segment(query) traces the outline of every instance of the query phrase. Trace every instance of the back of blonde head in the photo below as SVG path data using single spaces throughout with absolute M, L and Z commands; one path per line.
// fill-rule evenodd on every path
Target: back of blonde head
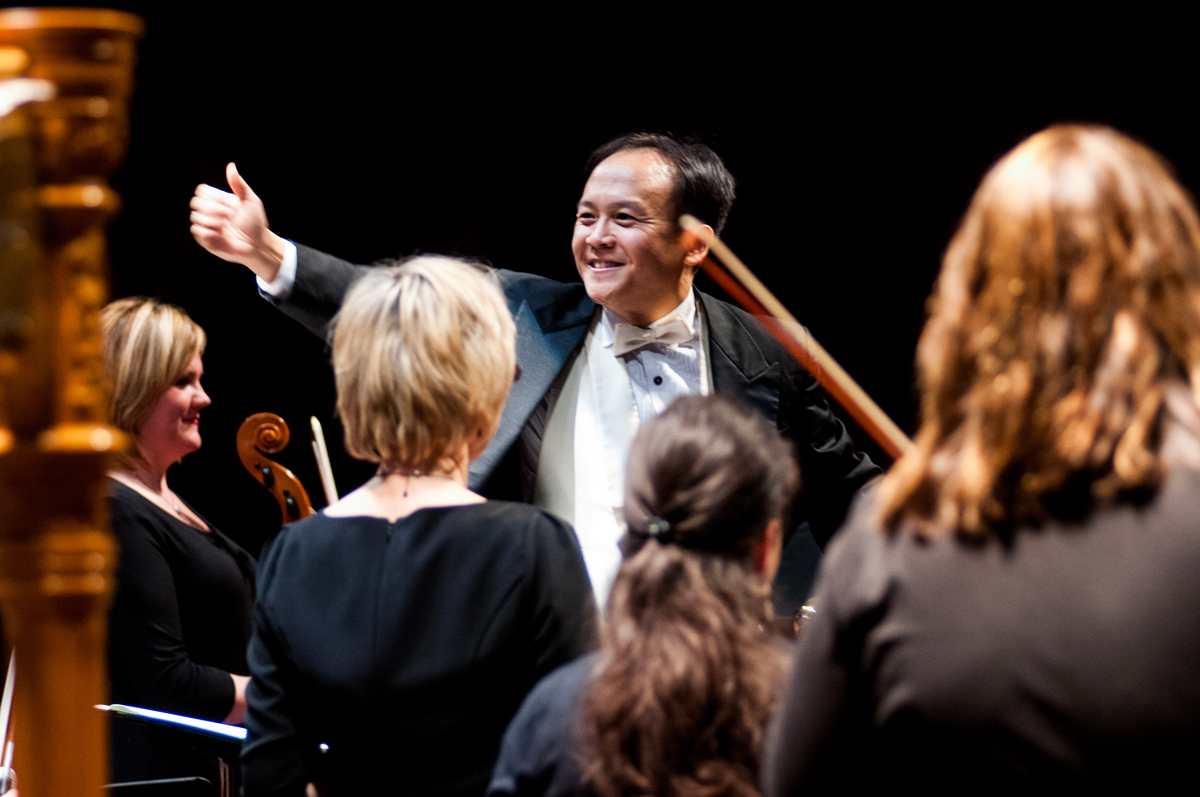
M 985 177 L 945 255 L 917 358 L 923 420 L 914 450 L 898 462 L 882 483 L 880 508 L 886 529 L 902 524 L 924 534 L 982 534 L 1047 517 L 1051 497 L 1076 491 L 1089 501 L 1156 486 L 1163 470 L 1157 453 L 1164 385 L 1200 368 L 1200 222 L 1191 202 L 1157 154 L 1110 129 L 1060 125 L 1032 136 L 1003 158 Z
M 443 470 L 471 436 L 493 433 L 513 380 L 515 326 L 495 277 L 480 267 L 448 257 L 420 256 L 391 267 L 374 269 L 350 289 L 335 323 L 333 357 L 338 394 L 337 408 L 345 429 L 347 451 L 357 458 L 379 463 L 394 471 L 431 473 Z

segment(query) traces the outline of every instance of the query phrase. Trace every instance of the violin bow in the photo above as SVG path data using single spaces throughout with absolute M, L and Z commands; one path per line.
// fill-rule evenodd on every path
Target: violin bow
M 772 335 L 862 427 L 890 457 L 897 459 L 913 446 L 912 442 L 895 423 L 846 372 L 711 229 L 690 214 L 684 214 L 679 221 L 681 226 L 707 244 L 710 252 L 700 266 L 745 310 L 755 316 Z M 713 254 L 721 265 L 714 261 Z
M 322 426 L 317 416 L 311 416 L 310 421 L 312 437 L 312 445 L 327 505 L 332 505 L 338 501 L 338 494 Z

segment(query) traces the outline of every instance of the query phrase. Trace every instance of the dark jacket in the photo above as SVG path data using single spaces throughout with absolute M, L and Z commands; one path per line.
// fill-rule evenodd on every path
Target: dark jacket
M 752 316 L 716 298 L 697 292 L 708 327 L 711 373 L 715 391 L 755 407 L 794 443 L 804 485 L 793 514 L 793 524 L 806 523 L 817 543 L 823 546 L 842 522 L 854 493 L 881 470 L 865 455 L 858 451 L 846 430 L 830 409 L 822 388 Z M 548 394 L 580 348 L 596 308 L 581 283 L 564 283 L 531 274 L 500 270 L 496 271 L 516 324 L 516 358 L 523 371 L 509 395 L 498 431 L 483 455 L 470 465 L 470 486 L 491 499 L 530 501 L 548 406 Z M 288 298 L 275 302 L 281 310 L 322 337 L 350 286 L 370 266 L 359 266 L 299 244 L 296 281 Z

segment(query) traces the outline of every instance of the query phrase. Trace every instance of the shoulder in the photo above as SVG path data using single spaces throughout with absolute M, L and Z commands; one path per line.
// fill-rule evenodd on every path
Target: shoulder
M 473 529 L 486 529 L 490 535 L 524 537 L 528 536 L 539 537 L 547 536 L 553 538 L 564 533 L 573 534 L 569 525 L 538 507 L 525 503 L 500 500 L 489 500 L 483 503 L 465 505 L 447 508 L 438 516 L 436 522 L 449 526 L 462 526 Z
M 434 540 L 437 547 L 468 548 L 480 551 L 500 547 L 521 547 L 555 542 L 574 545 L 574 535 L 569 526 L 540 509 L 527 504 L 503 501 L 489 501 L 485 503 L 424 509 L 402 519 L 397 523 L 427 530 L 422 536 Z M 260 558 L 260 573 L 268 580 L 281 561 L 318 560 L 329 558 L 344 558 L 353 551 L 362 549 L 362 543 L 377 536 L 379 527 L 393 525 L 380 518 L 358 516 L 348 517 L 330 517 L 320 513 L 284 526 L 264 550 Z
M 763 328 L 759 320 L 753 315 L 730 303 L 697 290 L 696 292 L 710 327 L 737 335 L 774 340 Z
M 284 525 L 264 546 L 259 557 L 260 576 L 265 577 L 280 559 L 302 555 L 315 548 L 320 549 L 336 543 L 336 536 L 340 530 L 354 525 L 363 518 L 330 518 L 319 512 L 304 519 Z
M 544 720 L 557 720 L 569 715 L 574 711 L 585 686 L 590 680 L 597 656 L 593 653 L 578 658 L 555 669 L 540 680 L 526 698 L 517 717 L 536 726 Z
M 129 536 L 159 536 L 170 531 L 168 524 L 161 518 L 161 511 L 146 498 L 125 484 L 109 478 L 106 488 L 112 531 L 124 544 L 128 544 Z
M 274 546 L 277 542 L 296 541 L 316 535 L 331 533 L 343 527 L 356 525 L 356 522 L 366 518 L 356 517 L 330 517 L 321 512 L 316 512 L 306 518 L 283 525 L 270 544 Z
M 496 501 L 489 503 L 499 515 L 508 518 L 513 527 L 522 529 L 523 541 L 531 556 L 547 563 L 545 568 L 553 571 L 548 574 L 557 579 L 565 578 L 574 568 L 562 569 L 567 563 L 582 566 L 582 554 L 575 531 L 569 524 L 540 508 L 531 505 L 511 502 Z
M 587 295 L 582 283 L 567 283 L 533 274 L 496 268 L 494 272 L 507 296 L 529 300 L 532 304 L 541 301 L 550 301 L 576 294 Z
M 891 580 L 896 548 L 910 542 L 903 531 L 890 534 L 883 532 L 878 523 L 876 507 L 879 483 L 876 479 L 861 490 L 851 507 L 845 524 L 830 542 L 824 553 L 818 574 L 816 592 L 819 597 L 818 612 L 833 611 L 840 615 L 861 613 L 867 607 L 877 605 L 884 600 Z
M 591 302 L 582 283 L 567 283 L 532 274 L 496 268 L 495 273 L 504 292 L 509 301 L 510 309 L 515 313 L 522 302 L 527 302 L 535 309 L 550 305 L 563 305 L 572 306 Z
M 563 521 L 539 507 L 526 503 L 498 500 L 490 500 L 486 503 L 477 505 L 483 512 L 517 525 L 523 525 L 537 533 L 556 533 L 562 530 L 570 531 L 570 526 Z
M 580 777 L 574 757 L 577 748 L 576 727 L 580 704 L 596 660 L 594 654 L 581 657 L 556 669 L 541 679 L 525 698 L 504 735 L 499 755 L 488 790 L 488 795 L 536 793 L 553 794 L 575 794 Z
M 485 503 L 460 507 L 447 514 L 441 522 L 447 527 L 456 529 L 468 545 L 481 550 L 490 549 L 494 554 L 503 551 L 518 552 L 529 560 L 544 560 L 550 563 L 561 562 L 563 557 L 581 557 L 576 536 L 571 526 L 540 508 L 524 503 L 492 500 Z M 538 573 L 546 568 L 538 567 Z
M 803 370 L 777 340 L 765 325 L 781 324 L 773 319 L 757 317 L 727 302 L 697 291 L 705 313 L 711 341 L 719 346 L 737 348 L 752 344 L 767 362 L 782 362 L 789 367 L 794 365 L 796 370 Z M 807 329 L 799 327 L 807 335 Z
M 151 506 L 150 502 L 143 496 L 125 484 L 109 476 L 106 483 L 106 496 L 112 509 L 124 512 L 135 512 L 148 510 Z

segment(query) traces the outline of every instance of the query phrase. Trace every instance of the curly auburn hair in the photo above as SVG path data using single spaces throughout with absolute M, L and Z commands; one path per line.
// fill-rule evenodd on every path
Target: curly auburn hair
M 999 161 L 985 177 L 947 250 L 917 354 L 922 421 L 914 449 L 895 465 L 881 484 L 879 508 L 883 529 L 906 527 L 928 537 L 952 532 L 981 538 L 1058 514 L 1058 507 L 1092 505 L 1096 500 L 1154 491 L 1163 473 L 1158 450 L 1165 383 L 1186 379 L 1200 364 L 1200 221 L 1189 197 L 1159 155 L 1111 129 L 1056 125 L 1030 137 Z
M 753 410 L 718 397 L 681 397 L 639 431 L 628 458 L 625 515 L 630 530 L 622 542 L 624 559 L 606 605 L 601 654 L 591 678 L 580 719 L 584 780 L 598 797 L 625 795 L 687 796 L 758 795 L 759 766 L 764 730 L 779 690 L 786 657 L 770 633 L 770 583 L 752 567 L 753 551 L 771 520 L 783 520 L 799 480 L 792 452 L 775 430 Z

